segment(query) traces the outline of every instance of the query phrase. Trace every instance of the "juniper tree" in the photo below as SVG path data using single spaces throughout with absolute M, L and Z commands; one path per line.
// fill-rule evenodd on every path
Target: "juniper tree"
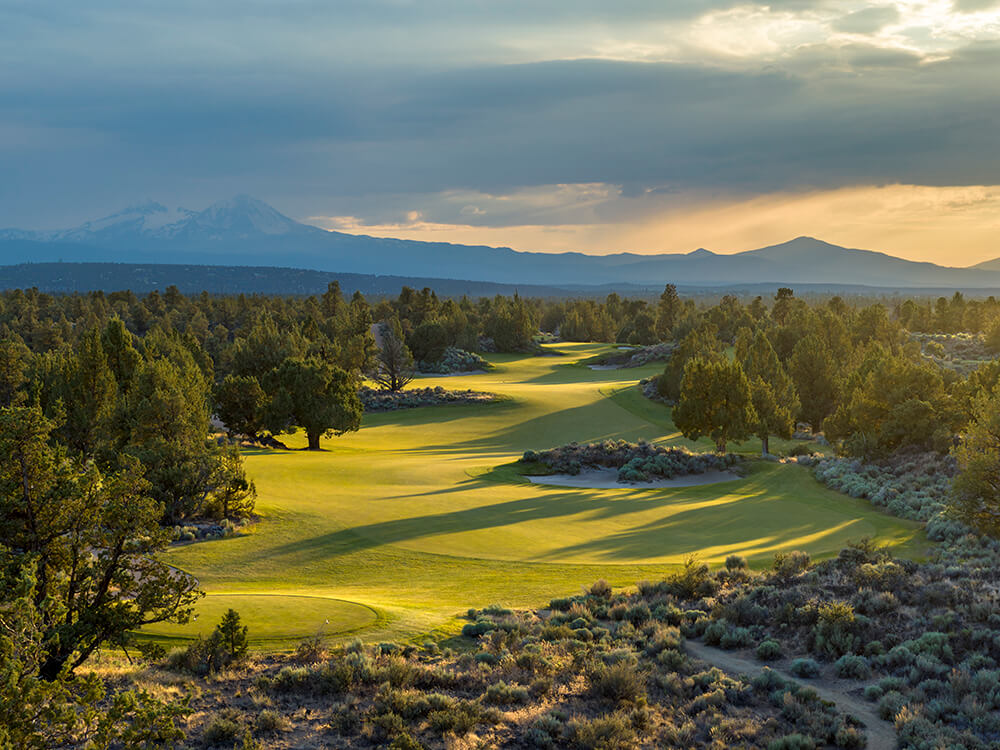
M 33 604 L 37 611 L 44 649 L 38 674 L 48 681 L 80 665 L 102 644 L 125 645 L 131 632 L 146 624 L 165 621 L 186 621 L 197 595 L 195 581 L 154 557 L 169 544 L 170 534 L 158 525 L 164 509 L 150 495 L 150 485 L 137 461 L 123 458 L 118 470 L 105 472 L 73 461 L 49 441 L 53 426 L 36 407 L 9 407 L 0 409 L 0 538 L 5 546 L 0 563 L 0 600 L 15 590 L 26 569 L 34 570 Z
M 673 417 L 675 424 L 685 437 L 694 440 L 706 435 L 713 440 L 719 453 L 725 453 L 727 441 L 743 441 L 750 436 L 757 416 L 752 403 L 749 383 L 739 363 L 722 358 L 710 359 L 695 357 L 685 365 L 680 398 L 673 411 Z
M 756 416 L 751 430 L 762 441 L 762 454 L 767 455 L 769 451 L 769 435 L 775 435 L 786 439 L 790 437 L 794 426 L 794 418 L 800 406 L 793 382 L 785 371 L 767 337 L 762 331 L 758 331 L 748 345 L 742 364 L 750 386 L 751 400 Z
M 321 437 L 341 434 L 359 429 L 363 410 L 356 389 L 355 379 L 341 368 L 313 357 L 306 359 L 287 359 L 265 377 L 264 386 L 270 397 L 265 422 L 272 433 L 292 432 L 298 426 L 306 431 L 309 450 L 319 450 Z

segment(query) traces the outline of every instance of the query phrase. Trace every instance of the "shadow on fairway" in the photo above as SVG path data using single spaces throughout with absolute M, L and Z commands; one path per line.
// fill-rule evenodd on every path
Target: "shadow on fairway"
M 508 454 L 514 452 L 519 454 L 528 449 L 547 449 L 565 443 L 567 435 L 573 435 L 575 440 L 581 443 L 596 442 L 608 439 L 637 439 L 644 432 L 648 433 L 648 427 L 631 423 L 626 429 L 606 429 L 614 423 L 614 412 L 621 407 L 609 400 L 600 399 L 590 403 L 553 412 L 514 423 L 507 427 L 489 432 L 478 438 L 460 442 L 432 444 L 419 447 L 419 451 L 429 453 L 460 453 L 465 454 L 487 452 Z
M 680 556 L 724 549 L 725 553 L 753 551 L 760 555 L 780 548 L 815 547 L 829 536 L 843 541 L 845 531 L 854 529 L 856 539 L 875 531 L 865 519 L 846 517 L 834 507 L 818 514 L 814 523 L 788 525 L 789 517 L 794 517 L 796 500 L 778 500 L 763 483 L 750 481 L 739 487 L 739 492 L 713 496 L 704 491 L 695 493 L 657 490 L 567 491 L 540 490 L 538 496 L 470 508 L 357 526 L 287 544 L 269 551 L 272 556 L 292 555 L 302 559 L 318 559 L 435 536 L 500 528 L 526 522 L 549 521 L 580 516 L 590 522 L 614 519 L 618 525 L 631 514 L 662 508 L 665 515 L 655 520 L 645 520 L 636 526 L 550 551 L 525 550 L 514 558 L 526 561 L 557 562 L 570 558 L 612 562 L 634 562 Z M 487 484 L 475 478 L 462 483 L 462 491 Z M 402 501 L 411 496 L 397 496 L 393 501 Z M 460 489 L 424 493 L 431 495 Z

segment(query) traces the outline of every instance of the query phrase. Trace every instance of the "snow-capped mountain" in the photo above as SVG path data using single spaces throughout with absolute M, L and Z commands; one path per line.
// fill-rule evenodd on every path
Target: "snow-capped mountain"
M 169 208 L 158 202 L 150 201 L 131 206 L 111 215 L 68 229 L 49 231 L 0 230 L 0 239 L 12 239 L 45 242 L 65 242 L 98 245 L 112 244 L 118 246 L 139 241 L 174 240 L 239 240 L 261 235 L 273 236 L 311 233 L 323 230 L 296 222 L 265 203 L 246 195 L 216 202 L 201 212 L 182 208 Z

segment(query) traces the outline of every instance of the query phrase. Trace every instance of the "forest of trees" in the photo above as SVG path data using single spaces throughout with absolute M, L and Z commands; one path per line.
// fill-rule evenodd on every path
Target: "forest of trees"
M 966 376 L 913 336 L 920 332 L 977 334 L 985 351 L 1000 351 L 1000 302 L 952 297 L 931 302 L 866 300 L 807 302 L 782 288 L 773 299 L 724 297 L 712 306 L 681 299 L 669 284 L 656 304 L 609 295 L 603 302 L 512 298 L 440 299 L 433 291 L 404 288 L 397 297 L 370 302 L 358 293 L 346 299 L 335 283 L 317 297 L 184 296 L 173 288 L 139 297 L 129 292 L 55 296 L 24 289 L 0 294 L 0 571 L 5 619 L 0 645 L 9 684 L 42 706 L 57 692 L 83 706 L 85 685 L 63 680 L 102 645 L 125 645 L 139 625 L 170 619 L 184 621 L 198 595 L 193 579 L 157 561 L 155 553 L 171 542 L 170 527 L 196 519 L 238 519 L 252 514 L 256 491 L 244 469 L 237 442 L 212 435 L 211 419 L 220 416 L 231 434 L 252 440 L 303 430 L 309 449 L 319 449 L 321 438 L 359 429 L 363 410 L 356 392 L 367 377 L 389 390 L 405 387 L 416 365 L 436 362 L 448 349 L 537 353 L 540 331 L 564 341 L 620 342 L 638 346 L 673 341 L 676 347 L 654 386 L 659 398 L 673 404 L 675 425 L 690 439 L 708 435 L 722 452 L 730 442 L 756 437 L 767 455 L 771 436 L 789 438 L 799 422 L 824 433 L 840 454 L 872 460 L 903 451 L 953 452 L 962 470 L 955 484 L 954 512 L 972 527 L 993 534 L 1000 532 L 999 362 L 988 356 Z M 120 711 L 170 711 L 135 695 Z M 382 346 L 377 346 L 372 324 L 378 324 Z

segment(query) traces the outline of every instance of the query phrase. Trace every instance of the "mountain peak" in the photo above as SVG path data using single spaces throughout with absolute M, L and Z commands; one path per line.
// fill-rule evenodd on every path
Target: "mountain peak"
M 160 203 L 150 199 L 138 202 L 132 205 L 128 206 L 116 215 L 133 214 L 137 214 L 146 215 L 168 211 L 167 207 Z
M 693 258 L 700 258 L 715 257 L 717 253 L 714 253 L 704 248 L 699 248 L 686 254 L 686 257 Z
M 301 231 L 304 226 L 282 214 L 265 202 L 245 194 L 241 194 L 215 203 L 193 216 L 192 223 L 199 231 L 220 232 L 239 235 L 251 235 L 255 234 L 280 235 Z

